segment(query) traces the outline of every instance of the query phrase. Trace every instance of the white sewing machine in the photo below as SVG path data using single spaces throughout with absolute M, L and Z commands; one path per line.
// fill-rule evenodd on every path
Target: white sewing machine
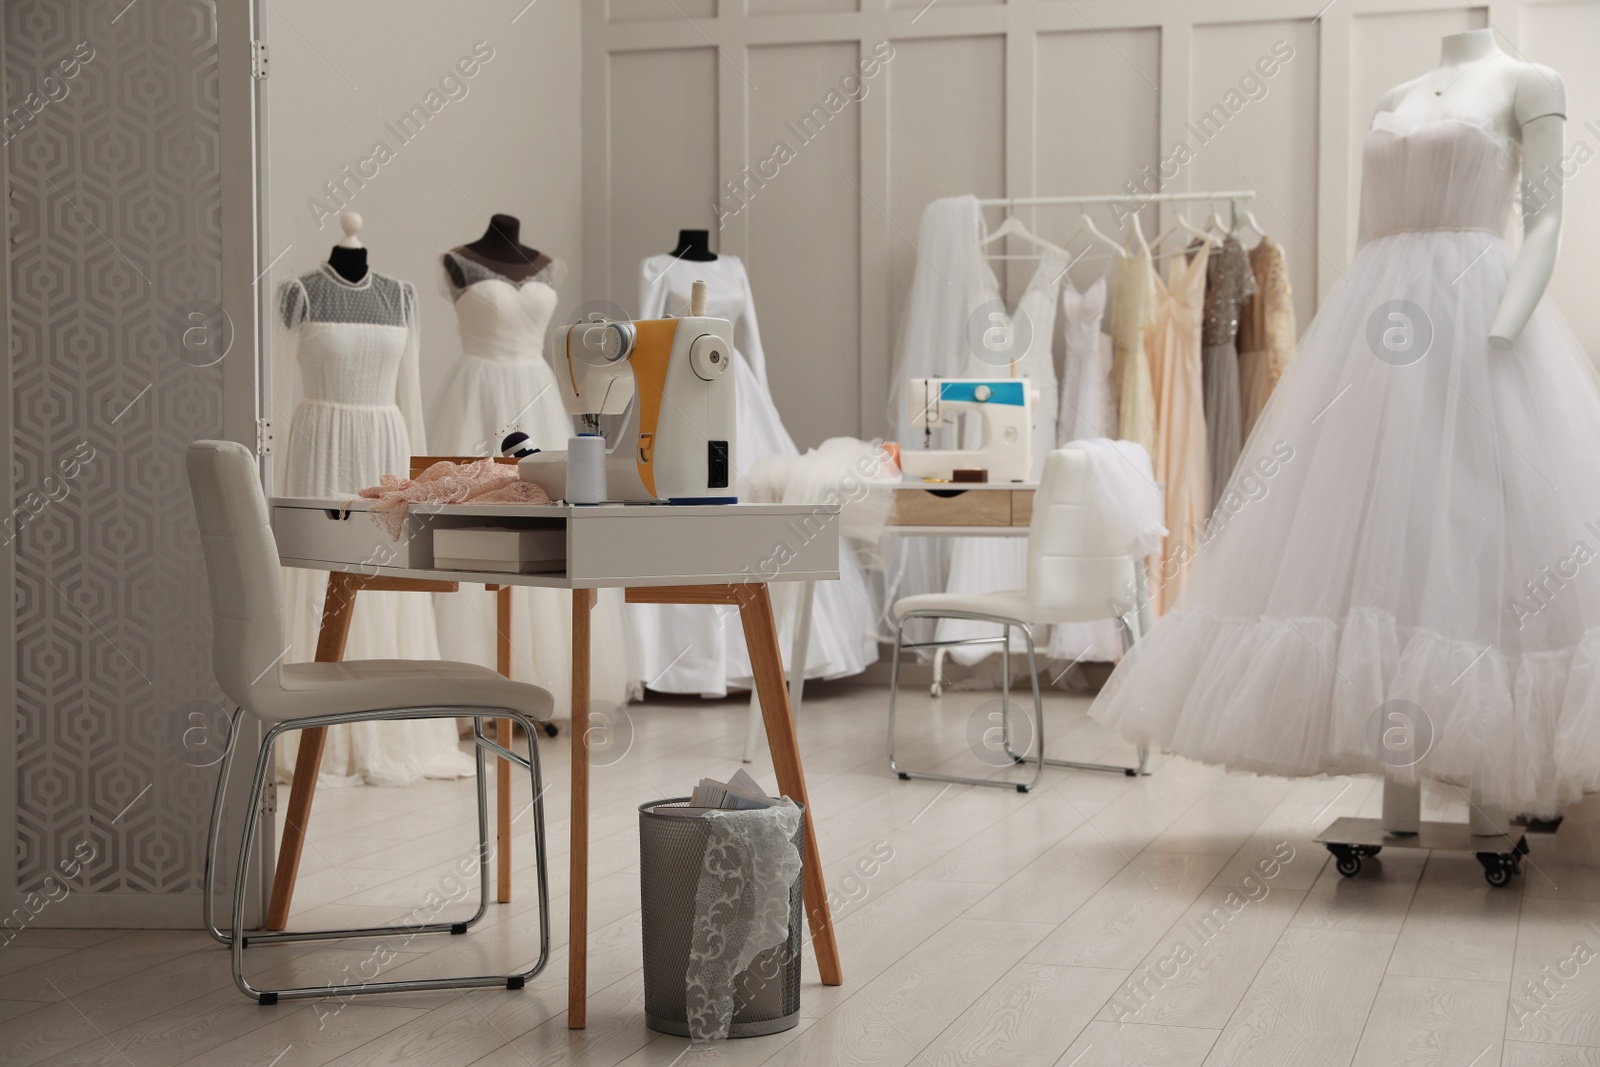
M 924 430 L 924 444 L 943 426 L 958 425 L 962 412 L 975 412 L 982 422 L 982 443 L 976 450 L 916 448 L 909 442 L 901 442 L 900 467 L 909 477 L 951 480 L 955 469 L 987 469 L 989 482 L 1027 482 L 1032 475 L 1033 407 L 1038 395 L 1026 378 L 984 379 L 919 378 L 908 381 L 907 403 L 910 425 Z
M 702 315 L 656 320 L 582 322 L 556 331 L 555 372 L 567 410 L 580 418 L 586 432 L 599 433 L 601 415 L 626 415 L 606 454 L 606 498 L 614 501 L 698 504 L 737 502 L 731 483 L 735 460 L 736 413 L 732 359 L 732 323 Z M 554 500 L 566 497 L 567 452 L 542 450 L 518 460 L 521 479 L 540 485 Z

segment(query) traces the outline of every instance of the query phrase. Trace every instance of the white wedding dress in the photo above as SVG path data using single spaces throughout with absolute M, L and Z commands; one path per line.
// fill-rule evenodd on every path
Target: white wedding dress
M 450 270 L 443 271 L 446 290 L 453 297 L 462 352 L 432 407 L 430 423 L 434 454 L 446 456 L 498 455 L 503 437 L 516 430 L 528 434 L 530 448 L 565 450 L 573 429 L 551 367 L 543 355 L 546 332 L 556 307 L 559 260 L 532 278 L 515 281 L 454 250 L 443 255 L 466 284 L 457 286 Z M 512 678 L 545 687 L 554 697 L 557 718 L 569 715 L 571 594 L 563 590 L 517 588 L 512 591 Z M 638 677 L 626 622 L 622 589 L 601 590 L 592 617 L 591 697 L 594 702 L 619 706 L 638 693 Z M 479 586 L 462 585 L 458 592 L 435 594 L 439 649 L 444 658 L 497 667 L 496 596 Z
M 1102 332 L 1101 325 L 1106 308 L 1107 282 L 1103 275 L 1082 292 L 1073 287 L 1070 276 L 1063 281 L 1061 300 L 1065 356 L 1056 444 L 1118 437 L 1118 403 L 1112 379 L 1112 345 L 1110 337 Z M 1115 662 L 1122 653 L 1120 631 L 1116 622 L 1109 619 L 1094 622 L 1057 624 L 1049 628 L 1048 657 L 1069 664 L 1081 662 Z
M 708 286 L 708 314 L 734 323 L 734 367 L 736 390 L 735 488 L 741 501 L 757 499 L 748 476 L 758 462 L 770 456 L 798 456 L 798 449 L 783 424 L 770 393 L 753 298 L 744 266 L 737 257 L 725 254 L 708 262 L 687 261 L 664 254 L 646 258 L 641 266 L 640 319 L 687 314 L 694 280 L 705 280 Z M 724 697 L 730 688 L 747 688 L 753 683 L 748 654 L 738 616 L 711 605 L 628 605 L 644 686 L 662 692 Z M 817 582 L 805 673 L 806 678 L 836 678 L 859 673 L 878 658 L 876 632 L 877 614 L 853 552 L 841 552 L 841 580 Z M 773 588 L 781 646 L 786 660 L 791 651 L 798 601 L 779 586 Z M 759 570 L 761 560 L 750 560 L 752 571 Z
M 1059 394 L 1052 353 L 1060 289 L 1069 263 L 1063 255 L 1045 253 L 1006 322 L 1012 342 L 1027 341 L 1027 346 L 1008 366 L 987 362 L 969 353 L 966 378 L 1026 378 L 1034 398 L 1031 480 L 1039 480 L 1046 456 L 1056 447 Z M 1027 584 L 1027 538 L 959 538 L 953 539 L 945 591 L 950 594 L 979 594 L 1023 589 Z M 935 638 L 941 642 L 1000 635 L 997 625 L 964 619 L 940 618 L 935 625 Z M 951 646 L 946 654 L 957 662 L 968 666 L 999 652 L 998 644 Z M 967 416 L 963 428 L 965 447 L 977 448 L 982 442 L 981 421 L 975 416 Z M 1000 285 L 990 270 L 990 289 L 981 307 L 991 307 L 1001 301 Z M 1019 630 L 1011 628 L 1009 644 L 1012 651 L 1026 653 L 1026 641 Z M 1035 633 L 1036 655 L 1042 666 L 1048 636 L 1040 627 Z
M 378 484 L 382 474 L 408 475 L 411 453 L 424 450 L 418 365 L 418 323 L 412 285 L 371 271 L 353 284 L 326 265 L 281 287 L 275 334 L 275 356 L 283 366 L 298 367 L 303 398 L 294 411 L 284 447 L 283 494 L 290 496 L 354 498 L 360 489 Z M 474 761 L 460 749 L 453 719 L 361 723 L 328 728 L 319 782 L 332 785 L 405 785 L 421 777 L 448 778 L 473 774 Z M 420 593 L 364 592 L 357 596 L 344 655 L 346 659 L 438 659 L 439 655 L 431 598 Z M 327 572 L 285 568 L 285 610 L 288 638 L 285 663 L 314 660 Z M 299 736 L 291 733 L 277 748 L 277 772 L 284 780 L 293 772 Z
M 1246 501 L 1218 532 L 1220 510 L 1178 603 L 1121 663 L 1090 712 L 1134 739 L 1235 769 L 1290 776 L 1370 772 L 1477 787 L 1481 803 L 1545 815 L 1600 787 L 1600 542 L 1600 379 L 1552 300 L 1543 301 L 1510 351 L 1494 350 L 1487 339 L 1514 260 L 1504 234 L 1520 175 L 1520 146 L 1475 118 L 1444 116 L 1417 122 L 1384 112 L 1375 119 L 1364 146 L 1360 249 L 1302 338 L 1298 354 L 1251 432 L 1229 486 Z M 1432 739 L 1419 763 L 1403 771 L 1378 758 L 1391 701 L 1407 701 L 1408 718 Z

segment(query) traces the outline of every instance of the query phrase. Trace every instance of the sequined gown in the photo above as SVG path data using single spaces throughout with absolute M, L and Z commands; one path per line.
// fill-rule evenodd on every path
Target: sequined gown
M 1236 342 L 1242 304 L 1257 291 L 1249 259 L 1237 238 L 1229 234 L 1212 254 L 1208 263 L 1201 340 L 1201 356 L 1211 493 L 1207 510 L 1214 508 L 1238 460 L 1243 439 L 1243 420 L 1239 357 Z

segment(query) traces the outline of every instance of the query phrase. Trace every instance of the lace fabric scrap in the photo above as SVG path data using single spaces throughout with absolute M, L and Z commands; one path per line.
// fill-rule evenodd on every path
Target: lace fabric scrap
M 360 497 L 377 501 L 369 510 L 372 521 L 386 530 L 392 539 L 400 540 L 410 504 L 462 503 L 539 505 L 552 503 L 547 494 L 535 484 L 522 481 L 515 466 L 485 458 L 467 463 L 440 461 L 430 466 L 414 480 L 383 474 L 380 485 L 359 490 Z
M 734 981 L 760 953 L 786 943 L 790 932 L 790 891 L 801 870 L 801 857 L 794 842 L 803 816 L 799 807 L 786 798 L 766 810 L 708 813 L 709 831 L 696 893 L 693 933 L 685 977 L 687 1020 L 694 1041 L 720 1040 L 728 1036 L 735 1010 Z

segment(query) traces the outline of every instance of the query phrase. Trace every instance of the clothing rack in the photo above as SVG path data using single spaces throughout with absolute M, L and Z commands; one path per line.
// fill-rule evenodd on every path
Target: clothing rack
M 1257 195 L 1254 189 L 1241 190 L 1204 191 L 1145 194 L 1082 195 L 978 198 L 978 206 L 1011 208 L 1061 205 L 1066 206 L 1087 206 L 1107 204 L 1130 204 L 1140 208 L 1148 204 L 1158 204 L 1229 201 L 1230 205 L 1230 225 L 1236 228 L 1238 206 L 1241 201 L 1252 201 Z

